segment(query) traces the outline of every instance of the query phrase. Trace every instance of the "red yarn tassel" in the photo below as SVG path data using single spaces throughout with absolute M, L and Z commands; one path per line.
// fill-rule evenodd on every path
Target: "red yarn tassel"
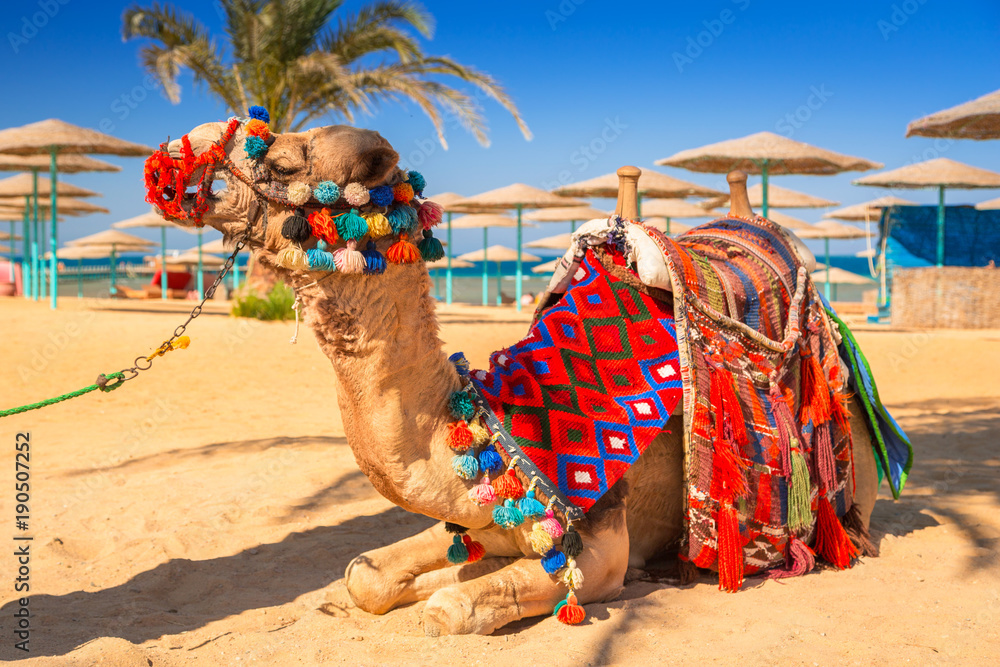
M 498 477 L 492 482 L 497 498 L 501 498 L 515 500 L 521 498 L 524 494 L 524 489 L 513 468 L 510 468 L 507 473 Z
M 819 479 L 819 487 L 824 488 L 836 488 L 837 471 L 831 432 L 832 424 L 828 422 L 819 426 L 815 427 L 813 441 L 816 468 Z
M 466 534 L 461 537 L 468 551 L 468 558 L 467 562 L 471 563 L 482 559 L 485 554 L 485 549 L 481 543 L 472 540 L 471 536 Z
M 721 504 L 717 516 L 719 588 L 729 592 L 737 592 L 743 584 L 744 574 L 743 549 L 736 510 L 729 499 L 725 499 Z
M 847 535 L 824 491 L 820 493 L 819 502 L 816 535 L 814 549 L 816 553 L 836 567 L 842 570 L 851 566 L 851 561 L 860 554 Z
M 717 499 L 727 496 L 732 497 L 742 496 L 746 494 L 747 490 L 744 472 L 746 464 L 735 452 L 729 438 L 726 437 L 726 426 L 722 407 L 724 392 L 722 388 L 723 383 L 717 373 L 712 373 L 712 388 L 711 392 L 712 404 L 715 420 L 715 427 L 713 447 L 713 470 L 711 496 Z
M 722 411 L 719 415 L 729 424 L 733 439 L 736 443 L 742 446 L 749 444 L 749 440 L 741 405 L 734 384 L 735 380 L 730 372 L 719 369 L 712 374 L 719 376 L 719 380 Z
M 815 566 L 815 554 L 805 543 L 793 535 L 789 539 L 785 567 L 770 570 L 766 577 L 770 579 L 778 579 L 801 576 L 811 571 Z
M 585 619 L 586 613 L 582 606 L 579 605 L 575 594 L 571 593 L 557 611 L 557 617 L 560 622 L 569 625 L 573 625 L 578 624 Z
M 811 417 L 814 426 L 824 423 L 831 418 L 832 411 L 830 389 L 819 361 L 813 353 L 807 349 L 803 351 L 801 359 L 801 422 L 806 423 Z
M 447 437 L 449 446 L 454 449 L 460 451 L 464 451 L 471 447 L 474 441 L 474 436 L 464 419 L 448 424 L 449 432 Z
M 389 262 L 396 264 L 402 264 L 415 263 L 421 260 L 421 256 L 417 246 L 409 242 L 409 238 L 408 234 L 401 234 L 398 241 L 390 246 L 386 252 L 386 256 Z

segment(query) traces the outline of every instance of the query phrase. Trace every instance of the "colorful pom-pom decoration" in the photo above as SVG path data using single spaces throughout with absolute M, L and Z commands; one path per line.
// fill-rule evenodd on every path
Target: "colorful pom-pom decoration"
M 387 262 L 385 258 L 377 249 L 374 241 L 368 241 L 365 250 L 361 252 L 365 258 L 366 264 L 365 273 L 371 275 L 376 275 L 384 273 L 387 267 Z
M 469 552 L 460 535 L 455 535 L 452 545 L 448 548 L 447 555 L 448 561 L 453 564 L 458 564 L 465 563 L 469 558 Z
M 392 233 L 399 234 L 406 232 L 410 229 L 411 223 L 410 219 L 403 207 L 397 207 L 388 213 L 386 216 L 391 229 Z
M 381 213 L 375 212 L 373 213 L 367 213 L 363 215 L 368 225 L 369 235 L 374 239 L 380 238 L 392 234 L 393 230 L 386 216 Z
M 444 250 L 440 241 L 434 237 L 430 232 L 425 230 L 423 239 L 419 242 L 418 246 L 422 259 L 426 262 L 432 262 L 444 258 Z
M 481 543 L 475 541 L 467 534 L 462 536 L 463 543 L 464 543 L 468 552 L 468 563 L 476 562 L 482 559 L 485 554 L 485 549 Z
M 244 149 L 248 157 L 254 159 L 260 159 L 266 155 L 269 147 L 265 141 L 259 137 L 251 136 L 244 141 Z
M 471 420 L 475 413 L 475 408 L 471 398 L 466 391 L 454 391 L 449 398 L 449 410 L 454 418 L 468 421 Z
M 448 425 L 449 431 L 447 438 L 449 447 L 458 450 L 467 450 L 473 443 L 473 436 L 464 420 L 451 423 Z
M 568 525 L 562 539 L 562 549 L 568 556 L 573 557 L 579 556 L 582 552 L 583 548 L 583 543 L 580 534 L 574 529 L 572 525 Z
M 565 600 L 559 603 L 556 607 L 553 613 L 557 618 L 561 622 L 568 625 L 575 625 L 580 623 L 586 618 L 586 613 L 582 606 L 579 605 L 575 594 L 571 591 Z
M 441 222 L 443 215 L 443 210 L 441 206 L 431 201 L 425 201 L 417 210 L 419 222 L 424 229 L 428 230 L 437 225 Z
M 423 193 L 426 186 L 426 181 L 422 174 L 416 171 L 412 170 L 408 172 L 408 177 L 407 181 L 415 193 Z
M 328 209 L 324 208 L 310 213 L 308 220 L 312 233 L 312 235 L 332 245 L 336 243 L 339 239 L 334 222 Z
M 334 255 L 318 248 L 307 250 L 308 268 L 315 271 L 335 271 L 336 267 Z
M 537 522 L 533 525 L 532 531 L 529 534 L 528 538 L 533 550 L 540 555 L 545 555 L 553 548 L 554 544 L 552 536 Z
M 343 191 L 343 196 L 349 205 L 356 207 L 365 205 L 370 201 L 370 195 L 368 189 L 361 184 L 355 182 L 347 185 Z
M 389 247 L 386 254 L 389 261 L 396 264 L 405 264 L 420 262 L 420 254 L 418 248 L 408 241 L 408 234 L 401 234 L 398 241 Z
M 308 202 L 312 194 L 312 191 L 308 184 L 296 180 L 288 185 L 286 198 L 296 206 L 300 206 Z
M 384 207 L 391 205 L 394 199 L 393 189 L 388 186 L 381 185 L 370 189 L 369 194 L 371 203 L 377 206 Z
M 493 486 L 498 497 L 515 500 L 521 497 L 524 493 L 523 485 L 516 475 L 514 469 L 510 468 L 506 474 L 500 476 L 493 481 Z
M 359 215 L 356 209 L 352 209 L 348 212 L 340 214 L 334 218 L 338 235 L 346 240 L 359 239 L 369 232 L 367 223 L 363 217 Z
M 506 529 L 510 529 L 518 526 L 522 524 L 524 520 L 523 516 L 510 499 L 506 499 L 503 505 L 495 507 L 492 513 L 492 520 L 499 526 Z
M 581 588 L 584 581 L 584 577 L 582 572 L 577 566 L 575 559 L 571 558 L 567 562 L 564 570 L 561 576 L 561 580 L 566 584 L 569 589 L 574 590 Z
M 284 238 L 295 242 L 302 243 L 308 240 L 312 234 L 311 226 L 306 218 L 299 215 L 292 215 L 287 218 L 282 225 L 281 233 Z
M 529 489 L 523 498 L 520 499 L 517 503 L 518 508 L 526 518 L 534 518 L 543 516 L 546 508 L 536 499 L 534 489 Z
M 341 194 L 339 186 L 335 183 L 331 181 L 323 181 L 316 186 L 313 191 L 313 195 L 321 204 L 332 205 L 340 198 Z
M 264 121 L 257 119 L 252 119 L 246 123 L 244 129 L 247 135 L 258 137 L 266 141 L 270 135 L 269 127 Z
M 483 450 L 479 455 L 480 468 L 485 472 L 491 473 L 500 471 L 503 465 L 502 457 L 491 447 Z M 476 437 L 476 431 L 470 424 L 470 429 Z M 479 443 L 478 436 L 476 438 L 477 445 Z M 479 428 L 484 428 L 480 426 Z
M 407 223 L 407 229 L 412 233 L 416 233 L 419 229 L 420 225 L 417 212 L 412 206 L 405 206 L 405 205 L 398 208 L 406 215 Z
M 541 560 L 542 568 L 549 574 L 554 574 L 564 567 L 566 563 L 566 557 L 564 553 L 555 548 L 552 548 L 545 554 Z
M 293 246 L 280 250 L 275 260 L 277 266 L 291 270 L 309 270 L 309 262 L 306 254 L 299 246 Z
M 492 487 L 488 473 L 485 474 L 480 483 L 472 487 L 468 493 L 469 500 L 480 506 L 494 502 L 496 498 L 494 489 Z
M 456 474 L 463 479 L 468 480 L 474 479 L 479 470 L 478 462 L 471 449 L 465 454 L 454 456 L 452 460 L 452 467 Z
M 257 105 L 249 106 L 248 113 L 251 119 L 259 120 L 265 123 L 270 123 L 270 118 L 269 113 L 265 107 Z
M 333 254 L 338 271 L 349 274 L 360 274 L 364 273 L 367 267 L 366 260 L 362 253 L 357 250 L 356 241 L 348 241 L 348 247 L 337 249 Z
M 557 539 L 563 535 L 563 530 L 562 526 L 554 516 L 554 513 L 552 509 L 547 509 L 545 513 L 545 518 L 539 522 L 543 529 L 551 535 L 553 539 Z
M 408 182 L 402 182 L 396 184 L 393 188 L 393 194 L 395 201 L 407 204 L 413 199 L 414 193 L 414 189 Z

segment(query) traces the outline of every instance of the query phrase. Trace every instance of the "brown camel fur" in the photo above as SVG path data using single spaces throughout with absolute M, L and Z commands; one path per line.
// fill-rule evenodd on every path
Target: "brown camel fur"
M 489 508 L 477 506 L 466 499 L 470 484 L 454 475 L 451 465 L 452 452 L 446 444 L 449 394 L 461 385 L 440 341 L 428 273 L 423 264 L 392 265 L 380 276 L 277 270 L 302 298 L 304 319 L 333 365 L 346 435 L 361 470 L 383 496 L 407 510 L 469 527 L 471 537 L 485 546 L 488 557 L 474 564 L 450 565 L 445 556 L 452 539 L 441 524 L 400 542 L 359 555 L 347 568 L 346 583 L 354 602 L 369 613 L 382 614 L 400 605 L 426 599 L 423 622 L 426 635 L 488 633 L 518 619 L 549 613 L 566 592 L 564 585 L 543 571 L 527 539 L 528 527 L 505 531 L 494 526 Z M 681 538 L 683 504 L 681 418 L 677 415 L 624 477 L 578 527 L 584 539 L 584 551 L 576 560 L 586 579 L 577 594 L 581 604 L 612 600 L 621 592 L 627 568 L 640 568 Z M 275 136 L 262 168 L 254 169 L 244 154 L 242 129 L 225 148 L 237 166 L 262 183 L 271 179 L 281 182 L 359 181 L 368 186 L 401 179 L 395 151 L 378 133 L 341 126 Z M 260 261 L 274 266 L 276 253 L 289 243 L 280 236 L 281 223 L 291 212 L 282 206 L 269 205 L 265 235 L 262 212 L 251 190 L 222 168 L 215 175 L 227 181 L 228 189 L 214 198 L 204 221 L 233 240 L 252 224 L 250 243 Z M 852 408 L 857 489 L 855 499 L 866 527 L 877 493 L 875 462 L 867 429 Z M 197 154 L 222 136 L 223 123 L 213 123 L 197 127 L 188 135 Z M 383 253 L 390 240 L 381 240 L 378 247 Z M 171 153 L 179 153 L 179 142 L 172 143 Z

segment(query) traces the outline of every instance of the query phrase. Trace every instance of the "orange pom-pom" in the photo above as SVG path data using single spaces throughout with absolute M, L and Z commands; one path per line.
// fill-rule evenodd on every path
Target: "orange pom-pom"
M 393 188 L 394 199 L 399 202 L 408 203 L 413 199 L 414 193 L 412 186 L 409 183 L 404 182 L 396 184 Z
M 387 259 L 391 262 L 397 264 L 403 264 L 414 263 L 420 261 L 421 257 L 419 250 L 415 245 L 409 242 L 407 234 L 402 234 L 397 242 L 390 246 L 386 252 Z
M 331 245 L 335 244 L 339 239 L 334 222 L 328 208 L 324 208 L 309 214 L 308 220 L 313 236 L 325 241 Z
M 265 140 L 269 139 L 270 133 L 268 124 L 259 119 L 252 119 L 245 125 L 245 131 L 248 136 L 255 136 Z
M 456 450 L 465 451 L 473 444 L 474 437 L 465 420 L 461 420 L 448 425 L 449 428 L 448 441 L 449 446 Z
M 467 562 L 475 562 L 483 558 L 485 554 L 485 549 L 481 543 L 472 540 L 472 538 L 466 533 L 462 538 L 468 552 L 468 558 Z
M 512 500 L 516 500 L 524 495 L 524 488 L 512 467 L 506 474 L 500 476 L 492 482 L 497 498 L 507 498 Z
M 575 594 L 570 594 L 566 599 L 565 603 L 559 609 L 557 613 L 557 617 L 560 622 L 569 625 L 575 625 L 580 623 L 586 618 L 586 613 L 582 606 L 579 605 Z

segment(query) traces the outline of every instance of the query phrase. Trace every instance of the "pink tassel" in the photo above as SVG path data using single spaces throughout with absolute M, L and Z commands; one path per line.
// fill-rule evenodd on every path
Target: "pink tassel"
M 347 241 L 347 247 L 339 249 L 334 252 L 334 260 L 338 271 L 345 273 L 360 274 L 364 272 L 366 266 L 366 262 L 363 254 L 357 250 L 357 244 L 355 240 Z
M 419 222 L 425 230 L 429 230 L 441 222 L 443 214 L 443 210 L 441 206 L 431 201 L 425 201 L 420 207 L 417 212 Z
M 488 474 L 483 476 L 482 481 L 478 484 L 472 487 L 468 493 L 469 500 L 478 505 L 485 505 L 495 501 L 496 497 L 495 491 L 491 484 Z
M 796 421 L 784 396 L 776 384 L 771 384 L 770 391 L 770 397 L 772 416 L 776 424 L 775 428 L 780 456 L 780 461 L 782 468 L 782 473 L 786 478 L 791 476 L 791 433 L 798 430 Z
M 545 518 L 538 522 L 542 527 L 553 539 L 557 539 L 563 535 L 563 530 L 562 526 L 557 519 L 555 519 L 553 509 L 546 509 Z
M 790 536 L 789 541 L 785 567 L 770 570 L 767 575 L 767 579 L 780 579 L 801 576 L 811 571 L 815 566 L 815 554 L 804 542 L 794 536 Z
M 820 482 L 820 486 L 829 489 L 837 489 L 836 476 L 836 467 L 831 434 L 831 421 L 814 428 L 814 448 L 816 459 L 816 467 Z

